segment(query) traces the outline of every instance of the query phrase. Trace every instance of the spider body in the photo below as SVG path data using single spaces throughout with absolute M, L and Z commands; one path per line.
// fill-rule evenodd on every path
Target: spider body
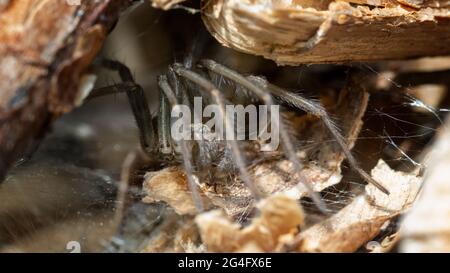
M 214 184 L 226 180 L 238 173 L 239 178 L 251 192 L 255 200 L 264 197 L 253 181 L 248 168 L 254 155 L 260 153 L 257 149 L 263 147 L 265 142 L 258 138 L 252 141 L 239 141 L 234 138 L 229 138 L 228 132 L 235 132 L 234 116 L 230 116 L 227 112 L 230 98 L 246 103 L 253 103 L 257 101 L 271 114 L 279 101 L 319 117 L 342 150 L 351 166 L 368 182 L 387 194 L 388 190 L 372 178 L 359 166 L 339 131 L 323 107 L 318 103 L 282 89 L 269 83 L 263 78 L 252 76 L 246 77 L 237 72 L 211 60 L 202 60 L 194 69 L 177 63 L 169 67 L 167 75 L 158 76 L 158 82 L 160 97 L 160 110 L 156 122 L 152 119 L 143 90 L 134 80 L 128 68 L 117 61 L 104 60 L 102 64 L 108 68 L 118 71 L 123 83 L 115 86 L 121 91 L 127 93 L 139 131 L 142 148 L 149 157 L 166 165 L 182 163 L 186 173 L 189 187 L 198 210 L 202 212 L 203 208 L 198 188 L 198 183 Z M 203 118 L 194 115 L 194 124 L 189 124 L 187 132 L 193 139 L 174 138 L 172 127 L 174 123 L 171 109 L 181 106 L 192 109 L 192 101 L 198 95 L 217 106 L 214 116 L 218 120 L 223 122 L 223 129 L 227 138 L 215 137 L 204 139 L 195 135 L 202 135 L 212 128 L 205 126 Z M 300 174 L 303 165 L 297 155 L 293 137 L 283 119 L 279 118 L 268 121 L 271 131 L 279 134 L 280 148 L 276 152 L 282 152 L 291 163 L 298 182 L 306 188 L 317 207 L 324 213 L 326 208 L 318 193 L 314 192 L 308 177 Z M 220 85 L 224 78 L 229 88 Z

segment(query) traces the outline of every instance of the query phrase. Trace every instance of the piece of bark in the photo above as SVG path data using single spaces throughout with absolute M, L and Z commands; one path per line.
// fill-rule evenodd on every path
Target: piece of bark
M 448 119 L 438 135 L 437 141 L 432 147 L 431 153 L 427 163 L 428 168 L 425 174 L 425 179 L 423 192 L 409 214 L 405 217 L 400 234 L 402 240 L 400 246 L 400 252 L 446 252 L 450 252 L 450 185 L 449 181 L 450 169 L 450 131 L 447 129 L 450 123 Z
M 436 8 L 443 7 L 448 7 L 450 3 L 448 1 L 444 0 L 343 0 L 343 1 L 351 3 L 375 6 L 390 7 L 395 6 L 400 4 L 405 6 L 407 7 L 414 8 L 418 9 L 426 7 L 432 7 Z
M 435 72 L 447 70 L 450 70 L 450 57 L 448 56 L 446 57 L 426 57 L 413 60 L 399 61 L 393 61 L 387 62 L 386 69 L 395 71 L 397 73 L 411 73 L 416 72 L 414 73 L 425 72 Z
M 450 49 L 447 45 L 450 41 L 450 11 L 445 8 L 433 8 L 427 7 L 416 9 L 402 5 L 395 5 L 391 7 L 376 7 L 365 5 L 351 5 L 347 2 L 333 1 L 326 8 L 308 5 L 309 1 L 284 1 L 215 0 L 211 1 L 203 1 L 202 13 L 205 24 L 214 37 L 224 45 L 243 52 L 263 56 L 280 64 L 298 65 L 305 63 L 330 63 L 356 61 L 369 61 L 412 58 L 422 56 L 433 56 L 450 54 Z
M 336 214 L 328 219 L 317 224 L 300 233 L 297 239 L 299 245 L 296 250 L 302 252 L 354 252 L 367 242 L 379 234 L 383 226 L 394 217 L 408 210 L 416 199 L 422 183 L 422 178 L 416 173 L 409 174 L 392 170 L 384 161 L 380 160 L 378 164 L 372 171 L 372 177 L 378 181 L 382 181 L 385 186 L 390 189 L 390 195 L 385 195 L 371 185 L 366 186 L 366 194 L 356 197 L 352 202 Z
M 204 252 L 204 247 L 200 243 L 200 239 L 197 227 L 196 226 L 192 217 L 181 217 L 174 213 L 171 218 L 167 219 L 159 226 L 152 231 L 147 241 L 139 252 L 144 253 L 193 253 Z
M 183 170 L 177 167 L 171 167 L 155 172 L 148 172 L 145 176 L 143 187 L 143 189 L 146 194 L 142 201 L 145 203 L 153 203 L 162 201 L 166 203 L 175 210 L 176 213 L 180 215 L 184 215 L 188 214 L 195 215 L 197 212 L 192 193 L 189 189 L 186 176 Z M 207 208 L 211 207 L 210 202 L 202 192 L 201 196 L 203 205 Z
M 254 218 L 249 226 L 243 227 L 239 224 L 234 222 L 225 215 L 222 210 L 215 210 L 198 215 L 195 220 L 199 229 L 202 240 L 208 251 L 217 252 L 273 252 L 283 239 L 291 234 L 297 234 L 299 226 L 304 225 L 304 213 L 297 200 L 282 194 L 277 194 L 260 201 L 258 205 L 260 211 L 260 215 Z
M 366 186 L 366 193 L 357 197 L 348 205 L 336 214 L 304 230 L 305 218 L 304 213 L 297 199 L 285 194 L 274 194 L 260 201 L 257 206 L 259 212 L 246 227 L 227 216 L 224 210 L 214 210 L 196 215 L 195 220 L 201 240 L 201 246 L 196 240 L 196 232 L 191 229 L 191 216 L 175 217 L 177 222 L 167 224 L 162 228 L 163 232 L 151 240 L 146 250 L 152 252 L 162 249 L 172 251 L 195 250 L 217 252 L 277 252 L 282 251 L 317 252 L 354 252 L 377 235 L 390 220 L 409 209 L 415 200 L 421 187 L 422 180 L 417 171 L 412 173 L 395 172 L 384 162 L 380 160 L 378 164 L 372 171 L 372 176 L 378 181 L 382 181 L 392 191 L 389 196 L 384 194 L 371 185 Z M 374 252 L 386 251 L 391 248 L 398 238 L 397 233 L 387 237 L 379 244 L 375 244 L 375 250 L 370 243 L 367 250 Z M 173 249 L 173 241 L 167 238 L 173 236 L 177 237 L 176 241 L 179 246 L 186 245 L 191 247 Z M 186 224 L 189 229 L 179 229 Z
M 8 168 L 40 139 L 53 120 L 62 114 L 72 110 L 80 100 L 79 93 L 85 91 L 83 78 L 89 66 L 102 46 L 108 32 L 117 20 L 121 11 L 135 1 L 123 0 L 81 1 L 78 5 L 77 1 L 53 0 L 16 0 L 0 2 L 0 157 L 0 179 L 3 178 Z

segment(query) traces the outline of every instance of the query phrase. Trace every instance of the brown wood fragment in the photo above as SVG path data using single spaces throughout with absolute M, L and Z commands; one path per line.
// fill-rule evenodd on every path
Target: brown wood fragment
M 117 20 L 121 10 L 132 4 L 133 0 L 123 0 L 81 1 L 79 5 L 73 1 L 57 0 L 16 0 L 14 1 L 1 1 L 0 12 L 0 176 L 1 179 L 9 167 L 30 148 L 35 140 L 40 138 L 55 118 L 73 109 L 76 103 L 80 82 L 88 67 L 100 49 L 108 31 Z
M 201 235 L 202 241 L 206 246 L 208 251 L 217 252 L 273 252 L 283 239 L 298 232 L 298 227 L 304 224 L 304 212 L 296 200 L 282 194 L 276 194 L 261 201 L 258 205 L 260 213 L 248 226 L 244 227 L 228 218 L 221 210 L 214 210 L 198 215 L 195 219 Z
M 297 251 L 304 252 L 354 252 L 364 244 L 375 237 L 380 231 L 386 222 L 409 209 L 415 200 L 420 189 L 422 180 L 416 173 L 409 173 L 397 172 L 391 169 L 384 161 L 380 160 L 378 164 L 372 171 L 372 176 L 378 181 L 383 181 L 388 186 L 391 191 L 391 195 L 385 195 L 378 191 L 371 185 L 366 186 L 366 194 L 357 197 L 348 205 L 336 214 L 300 233 L 297 239 L 300 243 Z
M 400 5 L 375 7 L 367 4 L 356 5 L 341 1 L 333 1 L 326 7 L 309 6 L 304 3 L 309 1 L 270 1 L 214 0 L 212 1 L 203 1 L 203 19 L 207 27 L 214 37 L 224 45 L 243 52 L 263 56 L 280 64 L 298 65 L 304 63 L 323 63 L 357 61 L 368 61 L 411 58 L 415 57 L 445 55 L 450 53 L 450 49 L 447 45 L 450 41 L 450 11 L 446 7 L 446 1 L 401 1 L 410 6 Z M 387 1 L 379 1 L 381 5 Z M 357 1 L 362 3 L 371 1 Z

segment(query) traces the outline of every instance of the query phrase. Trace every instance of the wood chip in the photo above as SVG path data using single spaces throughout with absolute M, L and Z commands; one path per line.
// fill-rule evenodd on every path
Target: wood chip
M 310 1 L 277 1 L 259 0 L 255 1 L 245 0 L 215 0 L 203 2 L 203 21 L 214 37 L 224 45 L 243 52 L 263 56 L 280 64 L 298 65 L 304 63 L 322 63 L 356 61 L 370 61 L 392 59 L 402 59 L 423 56 L 449 55 L 450 50 L 447 45 L 450 41 L 450 13 L 448 9 L 425 7 L 418 9 L 407 8 L 401 5 L 374 8 L 366 4 L 353 6 L 348 3 L 340 1 L 333 1 L 325 7 L 316 5 L 308 6 Z M 401 1 L 405 4 L 422 7 L 425 1 Z M 444 1 L 435 2 L 439 4 L 448 3 Z M 378 1 L 381 5 L 387 1 Z M 373 2 L 371 1 L 356 1 L 360 2 Z
M 147 173 L 145 179 L 143 187 L 144 191 L 147 195 L 143 200 L 144 203 L 151 203 L 163 201 L 173 208 L 179 215 L 184 215 L 188 214 L 195 215 L 197 212 L 192 195 L 188 188 L 187 178 L 186 177 L 184 171 L 177 167 L 171 167 L 158 172 L 151 172 Z M 203 196 L 203 202 L 208 209 L 210 201 Z
M 182 218 L 173 214 L 171 218 L 164 221 L 163 225 L 153 230 L 149 239 L 140 251 L 142 253 L 193 253 L 204 252 L 204 248 L 199 243 L 199 236 L 197 228 L 192 218 Z
M 328 219 L 309 228 L 300 234 L 298 240 L 300 243 L 296 251 L 305 252 L 353 252 L 360 248 L 364 244 L 378 235 L 384 225 L 391 219 L 409 209 L 412 204 L 415 200 L 420 188 L 422 179 L 416 174 L 409 174 L 392 170 L 384 161 L 380 160 L 378 164 L 372 171 L 373 178 L 381 182 L 391 191 L 390 195 L 385 195 L 371 185 L 366 186 L 366 194 L 355 198 L 350 204 Z
M 195 220 L 199 228 L 202 241 L 206 246 L 207 250 L 213 252 L 267 252 L 274 251 L 284 237 L 294 234 L 298 232 L 298 227 L 302 225 L 304 221 L 304 215 L 302 210 L 297 201 L 285 195 L 274 195 L 262 201 L 258 204 L 260 215 L 252 220 L 250 225 L 243 227 L 239 224 L 234 222 L 225 215 L 222 210 L 215 210 L 198 215 Z

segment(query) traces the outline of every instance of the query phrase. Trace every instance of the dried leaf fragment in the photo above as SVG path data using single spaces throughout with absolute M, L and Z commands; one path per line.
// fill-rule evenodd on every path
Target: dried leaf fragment
M 254 219 L 249 226 L 241 228 L 241 225 L 231 220 L 224 214 L 222 210 L 215 210 L 198 215 L 195 220 L 199 229 L 202 241 L 206 246 L 208 251 L 217 252 L 245 252 L 249 251 L 256 252 L 265 252 L 274 251 L 280 243 L 284 236 L 288 236 L 298 232 L 298 227 L 302 225 L 304 221 L 304 213 L 296 200 L 281 194 L 277 194 L 261 201 L 258 205 L 260 211 L 260 215 Z
M 165 221 L 163 225 L 152 231 L 152 235 L 140 252 L 145 253 L 194 253 L 203 252 L 202 247 L 198 245 L 199 237 L 198 231 L 192 218 L 183 218 L 177 215 L 172 215 L 172 218 Z
M 147 195 L 143 200 L 143 202 L 148 203 L 163 201 L 168 204 L 180 215 L 190 214 L 194 216 L 197 212 L 192 195 L 188 188 L 187 180 L 183 171 L 176 167 L 171 167 L 158 172 L 151 172 L 146 174 L 145 180 L 143 185 L 144 191 Z M 209 202 L 206 198 L 203 198 L 204 204 L 207 208 Z
M 373 178 L 383 183 L 390 191 L 390 195 L 385 195 L 371 185 L 366 186 L 366 194 L 355 198 L 350 204 L 328 219 L 313 226 L 301 233 L 298 238 L 300 244 L 297 250 L 301 252 L 354 252 L 365 243 L 375 237 L 380 231 L 387 221 L 409 209 L 418 194 L 421 184 L 422 179 L 415 174 L 409 174 L 392 170 L 384 161 L 380 160 L 378 164 L 372 171 Z

